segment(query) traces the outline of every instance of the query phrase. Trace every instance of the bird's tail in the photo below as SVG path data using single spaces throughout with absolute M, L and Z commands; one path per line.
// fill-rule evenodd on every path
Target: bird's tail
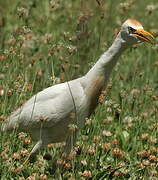
M 8 131 L 12 131 L 16 129 L 14 128 L 18 128 L 19 113 L 19 109 L 16 111 L 9 117 L 4 121 L 1 127 L 1 131 L 3 132 Z
M 1 128 L 1 130 L 2 132 L 7 131 L 7 124 L 9 123 L 3 122 Z
M 16 127 L 17 129 L 18 124 L 17 126 L 17 120 L 16 119 L 18 118 L 13 118 L 15 119 L 10 119 L 12 120 L 8 119 L 4 122 L 3 123 L 1 127 L 1 131 L 3 132 L 8 131 L 13 131 Z

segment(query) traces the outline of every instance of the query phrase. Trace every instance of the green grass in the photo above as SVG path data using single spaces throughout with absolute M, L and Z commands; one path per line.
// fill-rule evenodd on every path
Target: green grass
M 81 152 L 67 160 L 62 155 L 62 150 L 61 146 L 50 146 L 38 155 L 36 161 L 24 167 L 22 165 L 28 154 L 31 150 L 34 144 L 27 134 L 19 134 L 15 132 L 11 134 L 1 133 L 0 138 L 0 177 L 2 180 L 9 179 L 30 179 L 34 177 L 37 179 L 67 179 L 71 180 L 90 179 L 98 180 L 119 179 L 142 179 L 146 180 L 151 179 L 157 179 L 158 175 L 158 84 L 158 48 L 156 39 L 154 45 L 142 44 L 135 48 L 128 49 L 120 58 L 110 78 L 108 87 L 105 92 L 104 102 L 99 105 L 91 119 L 87 120 L 86 125 L 79 135 L 75 151 L 80 146 Z M 134 18 L 140 21 L 143 25 L 145 29 L 157 36 L 158 34 L 158 27 L 157 0 L 134 1 L 130 0 L 125 1 L 108 1 L 102 0 L 100 5 L 95 1 L 76 1 L 70 0 L 66 1 L 62 0 L 50 1 L 30 0 L 24 1 L 16 0 L 12 1 L 6 0 L 0 3 L 0 119 L 2 120 L 27 100 L 34 94 L 45 88 L 53 85 L 59 82 L 64 82 L 84 75 L 97 60 L 102 53 L 110 46 L 114 38 L 114 30 L 119 30 L 121 24 L 128 18 Z M 52 161 L 43 160 L 43 156 L 48 151 L 58 162 L 56 173 L 52 174 L 49 173 L 49 169 L 52 165 Z

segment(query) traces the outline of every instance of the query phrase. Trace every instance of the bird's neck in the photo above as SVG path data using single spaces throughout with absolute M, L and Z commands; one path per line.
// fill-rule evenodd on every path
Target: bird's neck
M 122 53 L 122 52 L 128 48 L 128 46 L 120 37 L 120 35 L 117 36 L 117 37 L 110 48 L 102 55 L 101 56 L 97 62 L 89 71 L 85 76 L 88 81 L 90 86 L 91 86 L 91 82 L 93 84 L 96 79 L 98 80 L 100 78 L 104 79 L 104 86 L 105 86 L 114 67 L 119 57 Z
M 97 62 L 89 71 L 84 77 L 85 82 L 84 85 L 85 89 L 84 90 L 87 98 L 88 116 L 90 116 L 94 111 L 98 103 L 98 99 L 100 95 L 102 90 L 106 87 L 106 84 L 108 80 L 112 70 L 114 67 L 116 63 L 118 58 L 121 54 L 127 47 L 126 43 L 119 38 L 119 35 L 118 35 L 111 47 L 103 54 Z

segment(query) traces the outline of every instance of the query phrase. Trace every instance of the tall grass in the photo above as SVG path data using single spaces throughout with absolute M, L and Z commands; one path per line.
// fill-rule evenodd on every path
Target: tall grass
M 66 159 L 62 153 L 61 145 L 49 145 L 47 149 L 38 155 L 36 161 L 25 166 L 22 165 L 32 148 L 34 144 L 28 134 L 14 132 L 11 134 L 1 133 L 0 138 L 0 177 L 2 180 L 9 179 L 67 179 L 71 180 L 76 179 L 94 179 L 98 180 L 103 179 L 157 179 L 158 175 L 158 125 L 157 121 L 158 117 L 158 55 L 157 38 L 154 45 L 142 44 L 126 51 L 120 58 L 111 76 L 108 86 L 103 95 L 99 106 L 92 117 L 86 121 L 85 127 L 80 133 L 77 143 L 74 149 L 75 154 Z M 144 28 L 152 33 L 156 36 L 158 35 L 157 13 L 158 5 L 155 0 L 147 1 L 135 1 L 131 0 L 121 1 L 84 1 L 62 0 L 48 1 L 31 0 L 23 1 L 17 0 L 11 1 L 7 0 L 0 3 L 0 118 L 2 121 L 13 111 L 20 106 L 33 95 L 43 89 L 58 83 L 67 81 L 84 75 L 92 65 L 96 62 L 99 57 L 111 44 L 117 31 L 119 31 L 120 25 L 128 18 L 134 18 L 138 20 L 143 24 Z M 57 169 L 55 173 L 50 174 L 50 167 L 53 172 L 52 161 L 43 159 L 44 153 L 50 153 L 53 158 L 57 160 Z

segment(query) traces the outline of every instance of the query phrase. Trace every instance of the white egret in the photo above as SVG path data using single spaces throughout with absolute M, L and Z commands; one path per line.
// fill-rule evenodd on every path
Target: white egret
M 152 44 L 151 40 L 147 37 L 154 38 L 150 33 L 144 30 L 141 24 L 137 21 L 133 19 L 127 19 L 123 24 L 120 31 L 114 41 L 112 45 L 99 59 L 93 67 L 89 70 L 87 74 L 80 78 L 67 82 L 55 85 L 51 87 L 47 88 L 40 92 L 35 95 L 30 99 L 21 107 L 14 112 L 8 117 L 7 122 L 2 125 L 2 131 L 11 131 L 17 128 L 17 131 L 21 132 L 21 131 L 29 133 L 32 139 L 37 142 L 33 148 L 30 154 L 32 157 L 37 151 L 46 146 L 50 143 L 55 143 L 59 142 L 66 141 L 66 145 L 65 152 L 70 153 L 76 141 L 77 136 L 78 132 L 84 125 L 85 119 L 90 117 L 90 116 L 94 111 L 98 103 L 98 99 L 101 92 L 106 86 L 107 82 L 112 71 L 117 61 L 119 56 L 129 47 L 133 45 L 144 41 Z M 70 124 L 75 124 L 76 129 L 73 137 L 70 129 Z M 71 117 L 73 113 L 75 114 L 74 118 Z

